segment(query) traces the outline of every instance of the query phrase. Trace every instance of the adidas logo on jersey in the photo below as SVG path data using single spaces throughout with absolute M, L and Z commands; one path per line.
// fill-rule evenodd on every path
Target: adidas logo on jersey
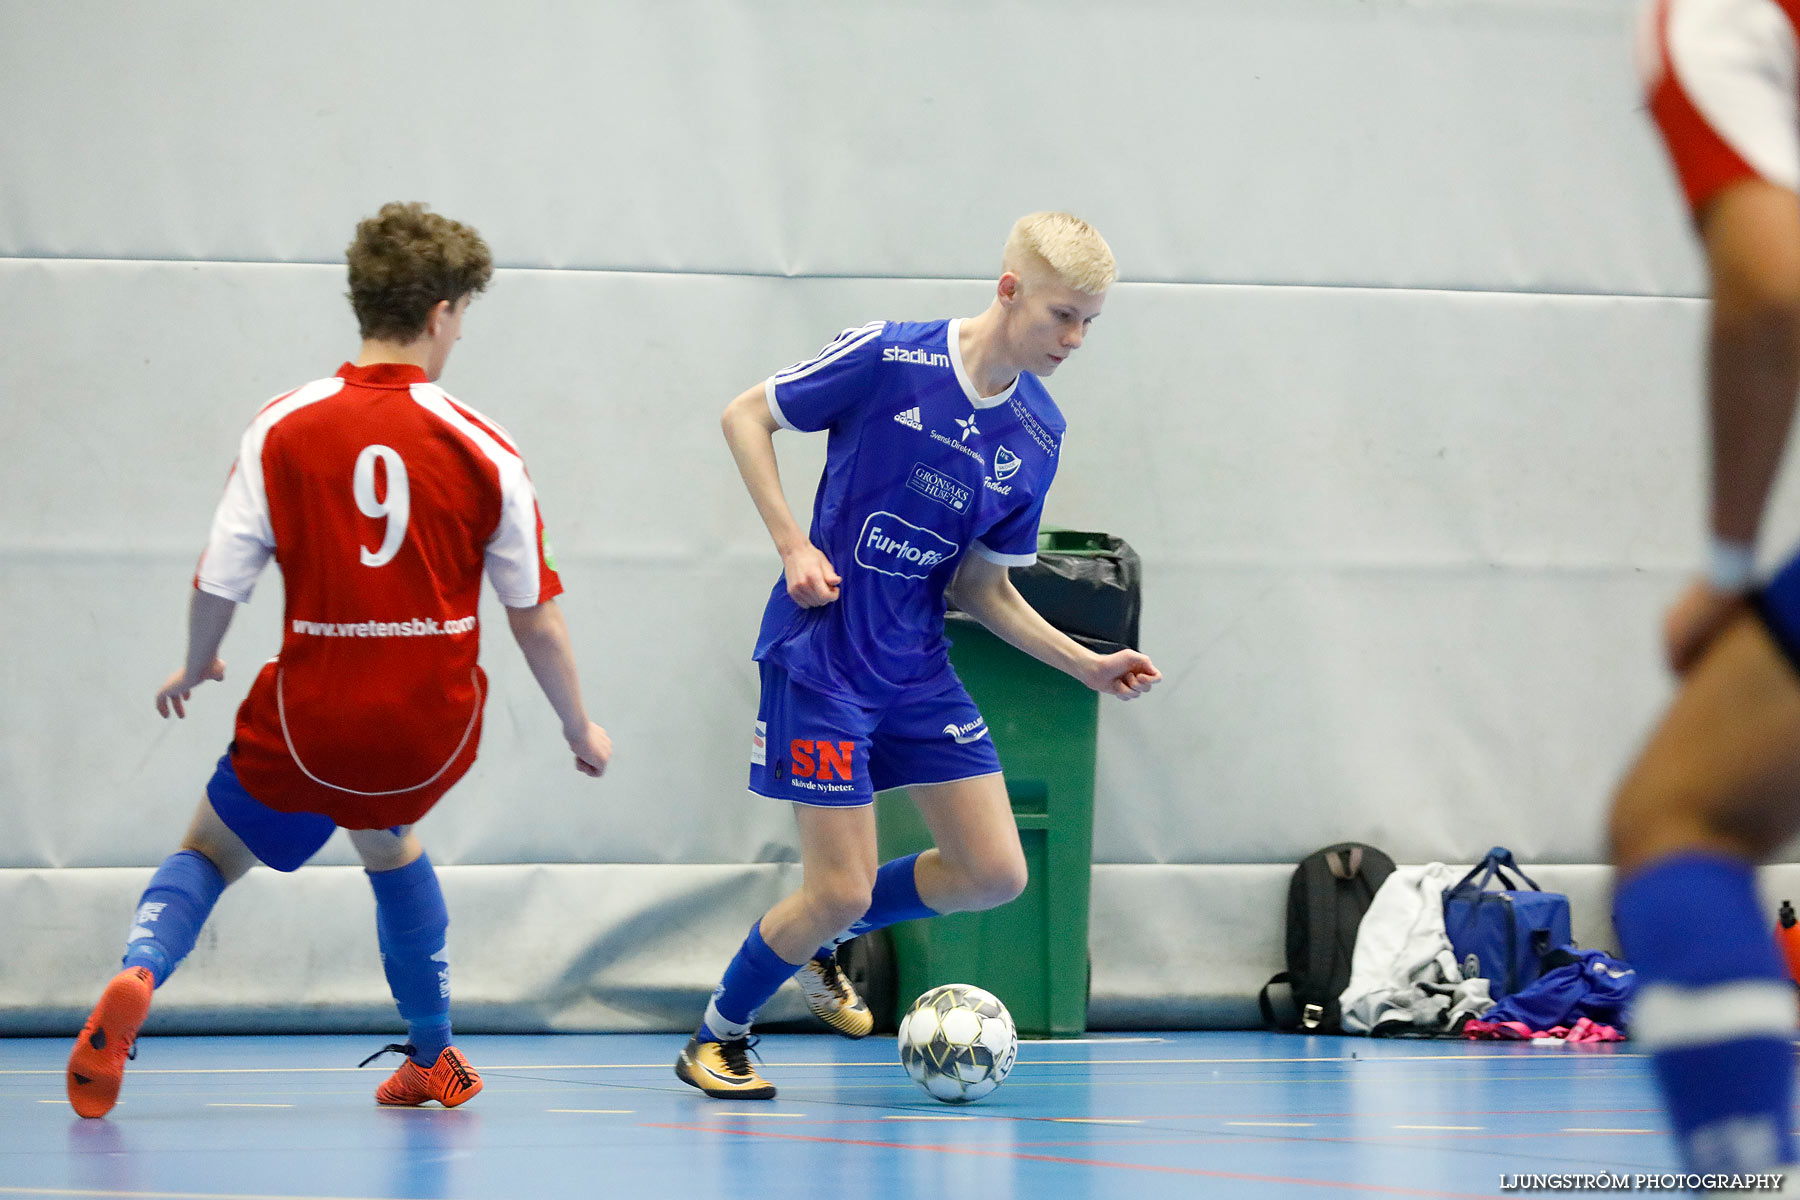
M 919 408 L 915 407 L 894 415 L 894 420 L 915 430 L 922 431 L 923 427 Z
M 950 368 L 952 364 L 948 354 L 941 352 L 931 352 L 916 348 L 909 349 L 896 346 L 889 346 L 884 350 L 883 361 L 892 362 L 899 362 L 943 368 Z

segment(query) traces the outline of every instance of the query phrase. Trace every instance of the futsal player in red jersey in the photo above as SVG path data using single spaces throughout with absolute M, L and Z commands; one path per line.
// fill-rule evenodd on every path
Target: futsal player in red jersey
M 1650 1054 L 1685 1168 L 1707 1175 L 1755 1174 L 1794 1164 L 1794 993 L 1771 936 L 1771 920 L 1757 893 L 1755 869 L 1800 830 L 1800 554 L 1763 579 L 1756 571 L 1756 540 L 1793 419 L 1800 365 L 1800 0 L 1658 0 L 1646 7 L 1640 48 L 1649 105 L 1688 203 L 1709 268 L 1708 407 L 1711 441 L 1710 558 L 1664 617 L 1665 655 L 1680 684 L 1675 698 L 1615 794 L 1609 833 L 1617 880 L 1613 919 L 1625 953 L 1637 968 L 1640 987 L 1630 1017 L 1633 1036 Z
M 475 761 L 488 684 L 479 663 L 478 597 L 484 572 L 507 610 L 510 629 L 561 722 L 576 770 L 599 777 L 612 754 L 608 736 L 586 713 L 534 491 L 515 443 L 499 426 L 436 387 L 471 299 L 492 277 L 491 253 L 476 231 L 415 204 L 390 204 L 360 225 L 348 253 L 350 296 L 363 340 L 357 361 L 269 402 L 245 432 L 194 579 L 186 662 L 156 692 L 158 714 L 182 717 L 193 688 L 226 674 L 217 652 L 230 621 L 272 556 L 280 559 L 286 603 L 280 655 L 263 666 L 238 712 L 234 739 L 219 763 L 179 850 L 160 866 L 138 905 L 122 963 L 77 1039 L 66 1073 L 69 1101 L 84 1118 L 111 1110 L 154 991 L 186 956 L 219 894 L 257 862 L 291 872 L 311 858 L 339 826 L 346 830 L 371 879 L 384 970 L 408 1031 L 405 1063 L 375 1091 L 382 1105 L 461 1104 L 479 1092 L 482 1081 L 451 1042 L 445 904 L 432 866 L 411 828 Z

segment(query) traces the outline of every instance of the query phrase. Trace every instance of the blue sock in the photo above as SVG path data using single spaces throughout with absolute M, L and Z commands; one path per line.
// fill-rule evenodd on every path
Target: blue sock
M 182 850 L 168 857 L 158 869 L 141 897 L 128 938 L 122 965 L 126 968 L 141 966 L 149 969 L 159 987 L 192 949 L 202 926 L 227 884 L 214 864 L 202 854 L 191 850 Z
M 451 1040 L 449 971 L 446 944 L 448 914 L 437 877 L 427 855 L 423 854 L 406 866 L 386 872 L 367 872 L 376 898 L 378 939 L 385 973 L 400 1014 L 408 1026 L 408 1039 L 414 1047 L 412 1060 L 429 1068 Z
M 827 945 L 821 948 L 814 957 L 822 959 L 835 952 L 838 945 L 860 935 L 905 921 L 940 915 L 922 901 L 916 883 L 916 862 L 920 854 L 916 853 L 886 862 L 878 870 L 869 908 L 861 918 Z
M 1660 859 L 1619 884 L 1613 918 L 1625 953 L 1637 971 L 1641 986 L 1631 1012 L 1632 1033 L 1653 1052 L 1655 1069 L 1687 1169 L 1698 1172 L 1763 1171 L 1795 1160 L 1791 1117 L 1795 997 L 1756 894 L 1753 866 L 1745 861 L 1714 852 L 1686 851 Z
M 789 963 L 769 948 L 762 938 L 759 921 L 752 929 L 729 965 L 709 1005 L 698 1035 L 701 1041 L 725 1041 L 746 1036 L 756 1013 L 799 968 L 801 964 Z

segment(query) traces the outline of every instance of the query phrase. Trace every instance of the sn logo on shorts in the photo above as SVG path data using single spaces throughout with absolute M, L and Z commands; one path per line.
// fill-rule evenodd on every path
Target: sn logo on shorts
M 806 778 L 851 780 L 852 776 L 852 764 L 855 743 L 850 741 L 833 741 L 806 739 L 793 739 L 790 744 L 790 755 L 793 777 Z

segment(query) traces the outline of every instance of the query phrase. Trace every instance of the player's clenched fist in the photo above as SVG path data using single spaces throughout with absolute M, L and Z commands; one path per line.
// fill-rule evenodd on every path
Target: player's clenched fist
M 809 542 L 783 558 L 788 593 L 795 603 L 804 608 L 820 607 L 838 599 L 841 579 L 824 554 Z
M 1148 657 L 1134 650 L 1126 649 L 1096 659 L 1084 679 L 1088 686 L 1097 692 L 1108 693 L 1128 701 L 1148 692 L 1162 677 Z
M 1731 621 L 1746 609 L 1746 600 L 1742 593 L 1717 590 L 1703 578 L 1690 584 L 1664 616 L 1664 641 L 1667 664 L 1678 675 L 1684 675 Z
M 594 777 L 599 777 L 604 773 L 612 754 L 612 744 L 608 735 L 602 727 L 590 721 L 586 723 L 585 728 L 566 738 L 575 756 L 575 768 L 582 773 Z

